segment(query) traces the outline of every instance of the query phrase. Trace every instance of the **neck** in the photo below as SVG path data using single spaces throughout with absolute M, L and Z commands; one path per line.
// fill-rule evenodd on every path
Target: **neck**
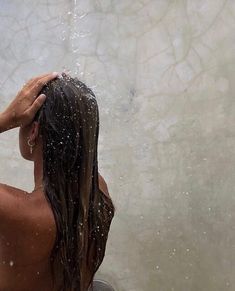
M 34 162 L 34 178 L 35 188 L 36 188 L 42 185 L 43 181 L 43 163 L 42 159 L 36 159 Z

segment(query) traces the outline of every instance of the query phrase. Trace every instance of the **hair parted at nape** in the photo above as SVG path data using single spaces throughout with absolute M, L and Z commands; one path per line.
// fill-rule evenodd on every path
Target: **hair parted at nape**
M 44 103 L 33 120 L 39 122 L 39 133 L 42 138 L 43 152 L 43 177 L 44 191 L 55 218 L 57 232 L 56 241 L 51 254 L 52 277 L 56 280 L 55 265 L 56 260 L 60 263 L 62 270 L 62 291 L 87 291 L 89 286 L 93 289 L 93 278 L 104 258 L 109 229 L 115 212 L 115 208 L 111 198 L 103 194 L 99 188 L 98 179 L 98 162 L 97 157 L 99 126 L 99 114 L 97 101 L 94 93 L 82 82 L 63 73 L 61 77 L 56 78 L 44 86 L 40 93 L 44 93 L 47 97 Z

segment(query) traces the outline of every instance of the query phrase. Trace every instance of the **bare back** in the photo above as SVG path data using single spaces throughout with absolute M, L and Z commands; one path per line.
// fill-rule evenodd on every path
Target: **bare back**
M 23 191 L 13 187 L 1 184 L 0 213 L 1 222 L 0 227 L 0 290 L 14 291 L 33 290 L 37 291 L 46 290 L 51 290 L 50 263 L 50 253 L 54 244 L 55 236 L 55 225 L 54 218 L 46 199 L 42 192 L 28 194 Z
M 57 287 L 52 288 L 52 280 L 50 266 L 50 254 L 55 242 L 56 230 L 55 222 L 53 214 L 49 204 L 46 199 L 44 193 L 40 191 L 30 194 L 22 190 L 4 184 L 0 184 L 0 273 L 0 291 L 47 291 L 58 290 Z M 99 175 L 99 185 L 100 189 L 105 195 L 109 196 L 108 189 L 103 177 Z

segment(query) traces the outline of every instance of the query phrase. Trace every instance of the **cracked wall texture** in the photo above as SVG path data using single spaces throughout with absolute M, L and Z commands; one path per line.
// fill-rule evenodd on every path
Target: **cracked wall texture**
M 111 195 L 117 208 L 117 213 L 112 225 L 105 258 L 97 276 L 111 282 L 118 291 L 210 291 L 235 290 L 235 176 L 235 108 L 234 104 L 235 40 L 235 0 L 92 0 L 56 1 L 52 0 L 14 1 L 0 0 L 0 60 L 1 76 L 0 80 L 1 96 L 0 111 L 4 109 L 27 79 L 45 72 L 66 69 L 89 85 L 97 95 L 100 113 L 99 164 L 101 172 L 107 181 Z M 21 159 L 18 148 L 18 129 L 1 134 L 0 144 L 1 158 L 0 178 L 2 182 L 29 190 L 33 187 L 32 164 Z

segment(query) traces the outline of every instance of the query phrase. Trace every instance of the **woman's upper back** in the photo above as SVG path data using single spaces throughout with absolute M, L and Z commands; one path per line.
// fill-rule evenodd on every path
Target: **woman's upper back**
M 51 291 L 52 280 L 50 266 L 50 254 L 55 242 L 56 233 L 55 218 L 43 192 L 39 191 L 31 193 L 31 194 L 17 188 L 0 183 L 0 290 L 15 291 L 31 290 L 40 291 Z M 109 194 L 106 182 L 100 174 L 99 177 L 99 188 L 105 196 L 109 197 Z
M 45 287 L 50 288 L 51 281 L 50 272 L 50 253 L 54 244 L 56 231 L 54 218 L 49 206 L 43 193 L 39 191 L 31 194 L 11 186 L 0 184 L 0 238 L 0 290 L 31 290 L 29 288 L 33 287 L 33 290 L 46 290 Z

